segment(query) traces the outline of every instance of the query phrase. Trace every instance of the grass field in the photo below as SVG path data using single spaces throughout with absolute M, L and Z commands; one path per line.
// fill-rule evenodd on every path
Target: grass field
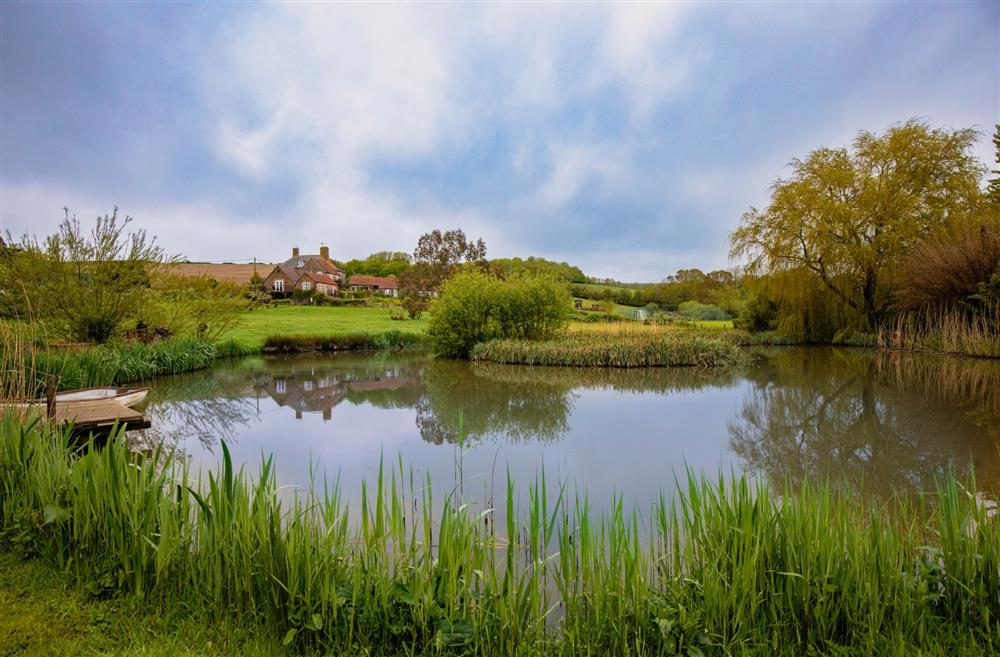
M 719 329 L 730 329 L 734 328 L 733 320 L 687 320 L 696 328 Z
M 381 333 L 386 331 L 423 332 L 426 328 L 426 319 L 391 320 L 389 309 L 378 308 L 325 307 L 305 306 L 288 306 L 268 309 L 260 309 L 244 314 L 236 327 L 224 336 L 250 348 L 257 349 L 262 347 L 268 337 L 319 336 L 326 337 L 347 334 Z

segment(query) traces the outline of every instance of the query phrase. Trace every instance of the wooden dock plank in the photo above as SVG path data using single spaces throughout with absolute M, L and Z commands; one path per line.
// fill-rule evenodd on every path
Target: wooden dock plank
M 103 399 L 101 400 L 75 401 L 57 401 L 52 421 L 57 425 L 62 426 L 72 423 L 76 432 L 99 431 L 106 431 L 116 423 L 128 430 L 149 428 L 152 423 L 140 412 L 125 406 L 114 399 Z M 46 413 L 45 404 L 36 404 L 29 408 L 27 412 L 37 412 L 44 417 Z

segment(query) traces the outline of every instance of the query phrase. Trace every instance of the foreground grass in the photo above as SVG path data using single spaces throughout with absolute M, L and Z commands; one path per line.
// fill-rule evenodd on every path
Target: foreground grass
M 470 355 L 473 360 L 507 364 L 609 367 L 640 367 L 685 366 L 715 367 L 734 364 L 742 361 L 742 351 L 731 341 L 696 333 L 673 330 L 645 331 L 606 333 L 598 332 L 592 333 L 572 332 L 555 340 L 535 341 L 510 339 L 498 340 L 477 344 Z
M 166 614 L 143 608 L 130 598 L 99 599 L 92 595 L 85 586 L 73 583 L 52 567 L 38 559 L 24 560 L 10 553 L 0 551 L 0 645 L 0 656 L 53 657 L 85 655 L 103 655 L 119 657 L 169 657 L 178 656 L 235 657 L 261 657 L 284 654 L 280 641 L 232 621 L 209 623 L 190 614 L 171 610 Z
M 434 502 L 432 481 L 417 482 L 401 463 L 362 488 L 359 507 L 349 510 L 337 489 L 281 496 L 269 458 L 254 479 L 234 470 L 224 446 L 222 465 L 200 484 L 191 480 L 185 462 L 160 454 L 148 460 L 129 453 L 122 440 L 80 452 L 48 430 L 0 419 L 0 510 L 5 548 L 41 558 L 69 573 L 93 593 L 139 600 L 155 609 L 184 610 L 211 627 L 235 621 L 279 637 L 296 649 L 321 649 L 327 654 L 612 655 L 978 655 L 1000 649 L 1000 525 L 974 494 L 950 478 L 925 499 L 892 499 L 876 507 L 822 485 L 772 496 L 767 487 L 739 478 L 710 482 L 690 476 L 671 504 L 662 499 L 645 513 L 629 512 L 616 502 L 609 513 L 595 518 L 585 495 L 570 499 L 540 480 L 528 485 L 522 509 L 512 481 L 498 505 L 506 511 L 475 513 L 453 500 Z
M 377 334 L 391 331 L 413 333 L 423 333 L 426 329 L 426 319 L 391 320 L 390 309 L 311 306 L 284 306 L 276 308 L 260 309 L 244 314 L 234 329 L 227 333 L 226 337 L 250 349 L 261 350 L 269 337 L 292 337 L 327 338 L 345 335 Z

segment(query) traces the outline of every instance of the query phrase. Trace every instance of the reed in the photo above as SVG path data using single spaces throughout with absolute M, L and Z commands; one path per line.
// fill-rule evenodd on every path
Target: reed
M 235 618 L 278 635 L 297 648 L 333 654 L 618 655 L 988 654 L 1000 648 L 1000 522 L 976 492 L 950 476 L 923 497 L 897 497 L 876 506 L 822 484 L 772 490 L 765 483 L 735 476 L 706 479 L 690 473 L 669 499 L 665 494 L 645 512 L 627 509 L 619 498 L 598 515 L 584 493 L 571 496 L 541 475 L 523 490 L 509 478 L 498 508 L 478 512 L 456 496 L 441 496 L 428 479 L 420 480 L 400 462 L 381 466 L 351 507 L 335 483 L 294 493 L 278 488 L 273 460 L 267 457 L 254 477 L 235 467 L 224 444 L 220 467 L 195 480 L 185 461 L 157 454 L 146 460 L 128 452 L 123 441 L 113 440 L 103 449 L 71 450 L 67 437 L 37 425 L 0 419 L 0 508 L 3 548 L 45 558 L 99 592 L 131 596 L 160 607 L 183 606 L 211 618 Z
M 248 350 L 233 342 L 226 342 L 217 344 L 192 338 L 179 337 L 150 343 L 134 342 L 130 343 L 118 342 L 72 351 L 51 349 L 33 354 L 33 370 L 40 374 L 56 374 L 60 390 L 136 382 L 167 374 L 178 374 L 206 368 L 219 358 L 247 355 Z
M 584 333 L 571 334 L 554 340 L 542 341 L 503 339 L 477 344 L 470 355 L 473 360 L 507 364 L 613 367 L 697 366 L 702 367 L 715 367 L 735 364 L 743 360 L 742 352 L 731 341 L 708 335 L 667 330 L 628 332 L 618 334 Z
M 878 347 L 885 349 L 916 351 L 927 351 L 987 358 L 1000 358 L 1000 302 L 992 302 L 976 312 L 938 307 L 898 314 L 878 332 Z

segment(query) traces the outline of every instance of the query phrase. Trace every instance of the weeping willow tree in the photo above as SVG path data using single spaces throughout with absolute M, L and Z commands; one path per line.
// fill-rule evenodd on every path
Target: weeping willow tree
M 922 121 L 912 120 L 891 127 L 882 135 L 861 131 L 850 147 L 816 149 L 806 158 L 791 161 L 792 175 L 772 184 L 770 204 L 763 211 L 753 207 L 743 215 L 740 227 L 730 235 L 732 257 L 745 261 L 749 275 L 773 277 L 768 292 L 777 295 L 778 315 L 776 324 L 806 321 L 800 316 L 804 308 L 829 315 L 824 319 L 812 316 L 811 325 L 872 331 L 889 307 L 891 296 L 888 286 L 895 265 L 924 238 L 978 205 L 981 198 L 980 184 L 986 169 L 970 152 L 978 133 L 972 129 L 932 128 Z

